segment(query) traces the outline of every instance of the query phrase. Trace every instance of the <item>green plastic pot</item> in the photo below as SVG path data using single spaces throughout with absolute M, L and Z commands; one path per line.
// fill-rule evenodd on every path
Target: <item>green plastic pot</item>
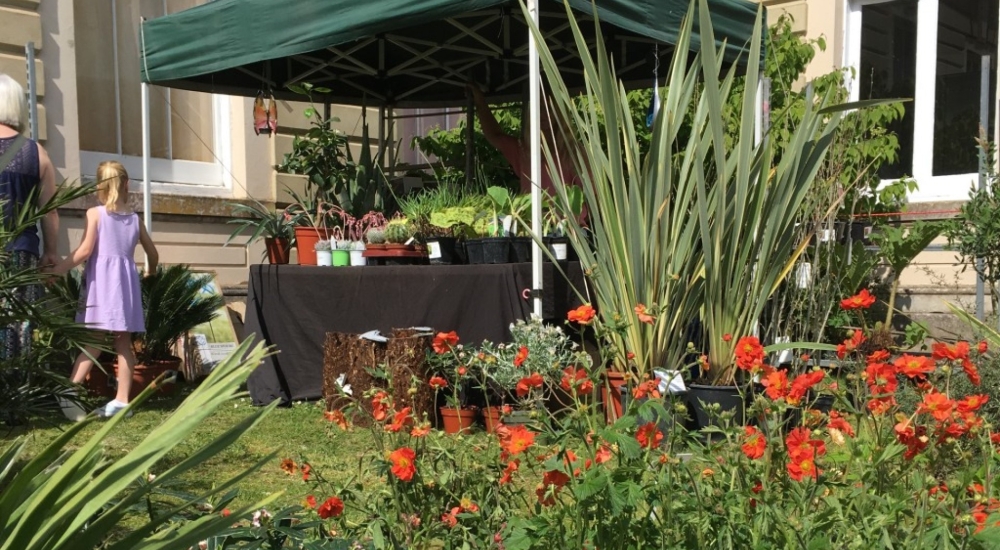
M 350 252 L 347 250 L 332 250 L 332 266 L 350 266 Z

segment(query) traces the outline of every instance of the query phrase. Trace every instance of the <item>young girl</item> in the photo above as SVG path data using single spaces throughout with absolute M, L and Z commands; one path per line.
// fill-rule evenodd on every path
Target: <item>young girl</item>
M 129 402 L 133 372 L 137 361 L 132 348 L 131 333 L 145 332 L 139 276 L 134 259 L 136 243 L 140 242 L 148 258 L 150 273 L 155 272 L 158 259 L 157 251 L 139 216 L 129 208 L 127 202 L 129 177 L 123 166 L 116 161 L 105 161 L 98 167 L 98 197 L 102 205 L 89 209 L 86 214 L 86 226 L 82 243 L 72 254 L 56 266 L 54 273 L 61 276 L 86 260 L 80 303 L 86 307 L 77 314 L 77 321 L 97 330 L 109 332 L 113 336 L 118 365 L 116 398 L 97 411 L 98 416 L 109 417 L 123 410 Z M 93 366 L 93 359 L 100 351 L 94 348 L 87 348 L 75 361 L 71 382 L 81 384 Z M 71 412 L 63 407 L 68 416 L 83 416 Z

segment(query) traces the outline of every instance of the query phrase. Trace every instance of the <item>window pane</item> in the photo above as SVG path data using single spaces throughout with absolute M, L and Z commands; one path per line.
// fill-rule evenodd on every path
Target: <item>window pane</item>
M 915 92 L 917 28 L 917 0 L 898 0 L 891 2 L 862 6 L 861 50 L 859 78 L 861 99 L 914 98 Z M 904 117 L 890 126 L 889 130 L 897 135 L 900 145 L 897 163 L 883 164 L 879 175 L 884 179 L 895 179 L 911 173 L 913 161 L 913 103 L 907 103 Z
M 933 175 L 937 176 L 974 173 L 978 172 L 978 153 L 974 139 L 979 135 L 980 114 L 982 55 L 990 55 L 992 59 L 989 93 L 990 99 L 989 131 L 992 136 L 996 97 L 996 71 L 998 12 L 998 0 L 951 0 L 939 3 L 938 32 Z

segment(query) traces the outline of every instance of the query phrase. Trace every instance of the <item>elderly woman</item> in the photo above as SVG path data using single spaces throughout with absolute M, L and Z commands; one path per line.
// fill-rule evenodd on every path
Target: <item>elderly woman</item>
M 5 156 L 13 147 L 17 149 L 4 165 L 0 165 L 0 198 L 3 202 L 3 218 L 5 224 L 10 224 L 19 210 L 25 206 L 27 201 L 33 198 L 39 206 L 46 204 L 54 195 L 56 191 L 54 168 L 45 150 L 36 142 L 29 139 L 21 140 L 17 139 L 27 122 L 24 90 L 15 80 L 6 74 L 0 73 L 0 156 Z M 49 268 L 58 262 L 56 237 L 59 225 L 58 214 L 54 210 L 44 217 L 41 225 L 44 250 L 40 257 L 40 241 L 37 228 L 32 227 L 15 236 L 8 245 L 4 255 L 7 265 L 14 269 L 43 267 Z M 0 327 L 0 359 L 15 358 L 28 349 L 31 341 L 31 328 L 28 322 L 16 326 Z M 38 285 L 19 289 L 13 298 L 30 302 L 37 300 L 43 291 Z

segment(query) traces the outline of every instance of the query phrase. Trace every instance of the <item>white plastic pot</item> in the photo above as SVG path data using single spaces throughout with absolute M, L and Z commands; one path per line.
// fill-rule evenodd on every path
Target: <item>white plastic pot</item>
M 365 266 L 367 263 L 367 259 L 363 257 L 364 250 L 351 250 L 350 252 L 351 266 Z
M 554 255 L 557 260 L 566 260 L 567 256 L 567 243 L 552 243 L 552 250 Z
M 332 266 L 332 252 L 329 250 L 317 250 L 316 253 L 317 262 L 316 266 Z

